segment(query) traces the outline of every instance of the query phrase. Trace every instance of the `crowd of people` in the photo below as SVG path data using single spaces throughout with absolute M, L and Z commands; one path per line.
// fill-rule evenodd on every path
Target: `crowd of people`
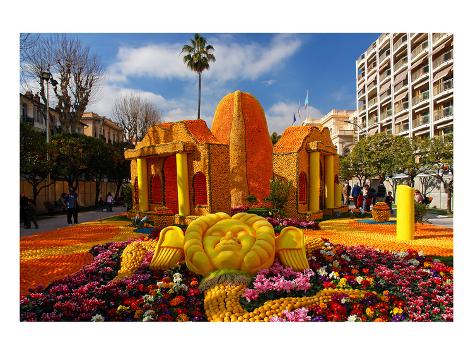
M 392 208 L 394 200 L 393 195 L 391 191 L 387 191 L 383 183 L 379 184 L 376 190 L 368 184 L 363 185 L 362 189 L 356 182 L 352 189 L 349 183 L 343 185 L 342 194 L 343 204 L 349 206 L 351 198 L 353 200 L 355 207 L 359 209 L 362 213 L 370 211 L 372 205 L 373 205 L 378 201 L 383 201 L 387 204 L 392 212 Z M 424 196 L 419 190 L 415 190 L 414 197 L 415 202 L 423 204 L 428 204 L 431 202 L 431 198 Z

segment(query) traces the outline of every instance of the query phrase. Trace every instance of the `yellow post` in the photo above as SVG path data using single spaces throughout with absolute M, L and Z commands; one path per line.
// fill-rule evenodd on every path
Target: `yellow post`
M 324 157 L 325 167 L 325 185 L 326 193 L 325 204 L 326 208 L 330 209 L 334 209 L 334 181 L 335 177 L 334 170 L 334 155 L 328 155 Z
M 145 158 L 137 158 L 137 174 L 138 180 L 139 202 L 139 211 L 148 211 L 148 184 L 147 163 Z
M 318 212 L 320 209 L 319 203 L 320 191 L 320 153 L 316 151 L 309 152 L 309 208 L 310 212 Z
M 414 189 L 406 185 L 399 185 L 396 190 L 397 214 L 397 224 L 396 228 L 397 232 L 397 236 L 396 239 L 400 241 L 414 240 L 415 220 L 414 193 Z
M 334 203 L 334 207 L 336 208 L 340 208 L 342 204 L 341 201 L 342 188 L 341 184 L 337 184 L 339 183 L 335 184 L 335 190 Z
M 178 190 L 178 211 L 180 216 L 187 216 L 190 214 L 189 199 L 188 173 L 187 157 L 187 153 L 177 153 L 176 156 L 177 180 Z

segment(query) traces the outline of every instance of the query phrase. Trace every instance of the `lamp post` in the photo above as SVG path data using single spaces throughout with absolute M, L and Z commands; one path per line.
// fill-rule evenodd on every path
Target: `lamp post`
M 347 123 L 352 125 L 356 127 L 357 128 L 356 137 L 358 137 L 360 129 L 361 130 L 363 129 L 356 123 L 349 121 L 344 121 L 342 122 Z M 353 142 L 355 145 L 355 134 L 354 136 Z
M 41 73 L 41 79 L 45 81 L 46 83 L 46 141 L 48 145 L 49 143 L 49 82 L 52 78 L 51 72 L 47 72 L 45 71 Z M 50 174 L 48 171 L 47 188 L 48 202 L 51 200 L 50 195 Z M 49 151 L 47 151 L 47 161 L 49 161 Z

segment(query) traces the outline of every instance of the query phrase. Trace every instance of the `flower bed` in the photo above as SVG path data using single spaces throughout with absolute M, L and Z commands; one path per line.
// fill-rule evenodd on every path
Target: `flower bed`
M 44 289 L 39 287 L 31 293 L 21 298 L 20 305 L 20 320 L 25 321 L 189 321 L 203 321 L 203 301 L 198 287 L 199 281 L 198 276 L 188 272 L 186 268 L 178 268 L 164 272 L 151 272 L 148 267 L 152 256 L 152 252 L 147 254 L 137 271 L 132 275 L 123 279 L 114 279 L 119 268 L 121 252 L 130 242 L 118 242 L 92 248 L 91 252 L 94 256 L 93 262 L 83 268 L 78 272 L 59 281 L 54 282 Z

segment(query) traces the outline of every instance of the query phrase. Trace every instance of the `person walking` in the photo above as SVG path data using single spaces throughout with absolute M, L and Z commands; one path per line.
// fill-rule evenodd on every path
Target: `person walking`
M 388 204 L 391 213 L 393 212 L 392 205 L 393 205 L 394 199 L 392 195 L 392 193 L 393 192 L 389 191 L 387 196 L 385 198 L 385 203 Z
M 25 212 L 26 224 L 25 228 L 30 229 L 31 227 L 31 223 L 32 221 L 34 225 L 37 230 L 39 228 L 38 225 L 36 218 L 36 210 L 35 206 L 31 200 L 28 200 L 26 208 L 25 207 Z
M 29 200 L 25 193 L 22 193 L 20 199 L 20 223 L 23 222 L 23 226 L 26 227 L 27 225 L 27 219 L 26 212 Z
M 365 184 L 362 191 L 363 200 L 362 205 L 362 209 L 363 213 L 367 211 L 369 207 L 368 204 L 369 195 L 369 191 L 370 189 L 368 184 Z
M 358 196 L 359 196 L 361 191 L 360 187 L 356 182 L 351 192 L 351 194 L 353 198 L 355 205 L 356 208 L 358 208 L 362 206 L 358 204 Z
M 74 220 L 74 224 L 78 224 L 78 196 L 76 192 L 71 188 L 69 188 L 69 193 L 66 197 L 65 201 L 66 205 L 67 217 L 67 222 L 68 224 L 72 224 L 72 217 Z
M 344 184 L 343 189 L 342 187 L 343 203 L 344 205 L 348 205 L 349 199 L 348 184 Z
M 112 207 L 114 199 L 113 198 L 112 194 L 109 191 L 106 198 L 107 207 L 107 211 L 112 212 Z

